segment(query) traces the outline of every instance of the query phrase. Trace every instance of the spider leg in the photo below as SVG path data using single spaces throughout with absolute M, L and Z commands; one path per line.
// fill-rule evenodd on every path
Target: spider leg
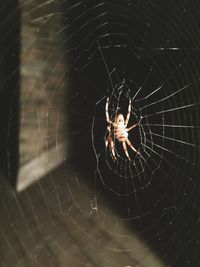
M 117 160 L 115 152 L 115 146 L 113 141 L 111 137 L 110 140 L 110 144 L 111 150 L 114 160 Z
M 131 127 L 127 128 L 127 132 L 136 127 L 137 126 L 139 125 L 137 124 L 133 124 Z
M 106 120 L 109 124 L 110 122 L 109 114 L 108 109 L 109 103 L 109 99 L 108 97 L 106 103 L 105 108 Z
M 138 154 L 140 154 L 140 152 L 135 149 L 128 138 L 127 137 L 126 142 L 130 148 Z
M 125 121 L 125 125 L 127 126 L 129 121 L 131 110 L 131 99 L 129 99 L 129 103 L 127 115 Z
M 126 142 L 124 140 L 122 143 L 124 151 L 128 159 L 131 160 L 127 150 Z
M 107 138 L 105 138 L 105 146 L 107 147 L 109 142 Z
M 106 148 L 107 147 L 108 147 L 110 140 L 110 136 L 104 138 Z

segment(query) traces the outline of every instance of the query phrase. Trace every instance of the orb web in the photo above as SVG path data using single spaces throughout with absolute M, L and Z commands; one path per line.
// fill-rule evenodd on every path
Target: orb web
M 148 65 L 147 73 L 144 82 L 143 79 L 139 85 L 128 79 L 129 86 L 126 81 L 127 77 L 123 72 L 119 74 L 115 66 L 110 72 L 101 48 L 97 47 L 104 63 L 108 78 L 107 95 L 97 102 L 92 127 L 92 139 L 97 161 L 98 174 L 105 185 L 104 177 L 108 176 L 106 169 L 110 170 L 114 174 L 124 180 L 135 177 L 133 183 L 132 193 L 137 191 L 134 185 L 138 177 L 138 179 L 142 189 L 149 186 L 154 176 L 160 175 L 166 178 L 171 175 L 181 175 L 187 170 L 189 176 L 197 159 L 197 155 L 199 148 L 199 144 L 195 137 L 199 129 L 198 121 L 198 114 L 199 100 L 197 88 L 199 82 L 199 78 L 191 81 L 182 81 L 180 85 L 176 85 L 176 80 L 179 74 L 181 77 L 184 66 L 180 63 L 171 70 L 169 74 L 163 74 L 162 81 L 158 76 L 156 64 Z M 108 149 L 104 146 L 99 146 L 99 139 L 98 134 L 103 125 L 105 130 L 105 123 L 106 119 L 105 112 L 105 105 L 107 96 L 110 100 L 109 107 L 110 117 L 113 122 L 117 113 L 124 109 L 124 101 L 127 106 L 130 99 L 132 104 L 131 115 L 132 121 L 138 125 L 139 130 L 129 138 L 133 144 L 136 142 L 137 148 L 141 150 L 141 155 L 139 156 L 132 152 L 132 161 L 127 160 L 126 156 L 116 150 L 118 159 L 115 161 L 109 148 Z M 148 88 L 148 79 L 156 79 L 156 87 Z M 147 63 L 143 61 L 138 64 L 146 67 Z M 196 124 L 194 126 L 193 119 L 197 118 Z M 103 138 L 106 139 L 107 132 Z M 185 168 L 181 168 L 184 164 Z M 121 194 L 117 191 L 116 194 Z
M 98 258 L 97 266 L 135 266 L 134 257 L 142 261 L 142 257 L 136 249 L 136 239 L 142 239 L 144 246 L 139 250 L 146 251 L 154 248 L 161 260 L 170 266 L 199 266 L 199 246 L 200 242 L 199 229 L 199 181 L 198 177 L 199 163 L 199 88 L 200 82 L 198 1 L 168 1 L 164 3 L 160 1 L 92 1 L 25 1 L 21 0 L 20 7 L 23 11 L 22 19 L 28 21 L 28 25 L 34 28 L 29 37 L 29 42 L 24 44 L 23 53 L 30 56 L 33 68 L 32 76 L 25 90 L 21 119 L 25 124 L 29 119 L 29 112 L 35 115 L 33 126 L 37 133 L 28 135 L 29 142 L 35 145 L 34 156 L 38 156 L 42 148 L 49 154 L 49 148 L 55 145 L 57 157 L 63 159 L 64 165 L 61 170 L 52 172 L 22 193 L 10 192 L 6 184 L 1 186 L 3 214 L 8 221 L 8 225 L 1 225 L 1 237 L 11 256 L 2 255 L 2 266 L 9 266 L 8 262 L 11 258 L 17 261 L 18 252 L 15 245 L 19 243 L 27 264 L 45 267 L 43 247 L 47 247 L 47 255 L 51 264 L 63 265 L 67 262 L 71 262 L 71 266 L 84 266 L 87 260 L 92 267 Z M 109 147 L 105 147 L 105 140 L 108 135 L 105 108 L 107 96 L 109 99 L 109 115 L 113 121 L 118 111 L 126 116 L 130 98 L 131 100 L 131 112 L 129 125 L 138 124 L 129 134 L 129 138 L 134 147 L 140 151 L 141 155 L 137 155 L 128 148 L 131 160 L 127 159 L 120 143 L 116 141 L 117 160 L 114 160 Z M 85 255 L 79 259 L 75 251 L 71 256 L 66 249 L 66 240 L 72 239 Z M 66 155 L 62 155 L 59 141 L 64 139 L 68 140 L 73 160 L 67 164 Z M 70 121 L 67 133 L 60 128 L 65 121 L 66 113 Z M 35 66 L 33 60 L 35 54 L 39 54 L 40 60 Z M 50 155 L 46 160 L 46 166 L 53 164 Z M 40 52 L 34 50 L 35 45 L 42 46 Z M 70 91 L 70 96 L 63 93 L 62 89 Z M 13 234 L 15 242 L 9 240 Z M 68 114 L 64 106 L 68 106 Z M 28 113 L 24 111 L 27 105 Z M 67 100 L 64 104 L 61 99 Z M 57 255 L 62 255 L 58 260 Z

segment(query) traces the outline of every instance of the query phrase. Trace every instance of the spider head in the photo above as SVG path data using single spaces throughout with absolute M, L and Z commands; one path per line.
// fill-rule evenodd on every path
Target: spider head
M 125 122 L 123 114 L 119 113 L 121 114 L 118 114 L 115 120 L 115 123 L 119 126 L 124 126 Z

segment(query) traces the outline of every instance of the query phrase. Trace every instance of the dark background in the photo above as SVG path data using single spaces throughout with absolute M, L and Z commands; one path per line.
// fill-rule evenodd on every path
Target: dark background
M 1 4 L 0 18 L 0 32 L 1 36 L 0 41 L 1 52 L 0 61 L 0 75 L 1 79 L 0 86 L 0 119 L 1 123 L 0 134 L 0 161 L 1 171 L 6 175 L 13 186 L 16 184 L 16 177 L 18 172 L 19 162 L 19 99 L 20 77 L 19 73 L 20 57 L 20 13 L 18 0 Z
M 154 114 L 147 120 L 143 119 L 141 123 L 148 134 L 145 124 L 162 124 L 162 116 L 154 113 L 159 111 L 171 109 L 193 103 L 197 103 L 199 99 L 199 71 L 200 67 L 199 54 L 199 3 L 184 1 L 121 1 L 115 2 L 86 1 L 65 14 L 71 23 L 68 32 L 74 33 L 67 44 L 74 49 L 70 55 L 73 63 L 71 71 L 73 88 L 78 94 L 77 102 L 72 104 L 75 111 L 71 121 L 71 127 L 78 132 L 71 140 L 72 154 L 75 163 L 85 171 L 91 184 L 95 184 L 98 197 L 98 191 L 102 191 L 118 216 L 126 218 L 139 217 L 135 220 L 130 220 L 130 227 L 134 227 L 153 248 L 169 263 L 175 262 L 173 266 L 198 266 L 199 262 L 198 248 L 199 232 L 198 214 L 199 210 L 199 173 L 199 133 L 197 128 L 193 130 L 164 127 L 165 136 L 185 141 L 196 145 L 196 147 L 185 145 L 181 143 L 159 138 L 154 136 L 153 143 L 160 145 L 176 153 L 181 157 L 154 147 L 155 151 L 162 156 L 161 164 L 158 154 L 154 154 L 148 162 L 150 169 L 146 168 L 144 174 L 140 178 L 134 177 L 136 193 L 128 196 L 134 189 L 131 181 L 119 179 L 119 175 L 108 169 L 106 159 L 112 162 L 110 154 L 106 158 L 105 153 L 104 138 L 106 130 L 105 113 L 105 102 L 107 96 L 112 97 L 113 90 L 117 96 L 117 88 L 124 79 L 129 90 L 129 95 L 133 97 L 139 88 L 143 87 L 137 98 L 143 98 L 162 85 L 162 89 L 150 99 L 132 102 L 135 106 L 139 105 L 136 114 L 143 107 L 143 114 Z M 199 103 L 192 108 L 172 112 L 164 113 L 164 125 L 199 125 Z M 189 84 L 188 89 L 162 102 L 152 106 L 147 105 L 177 91 Z M 128 97 L 124 88 L 120 105 L 125 116 L 128 103 Z M 137 148 L 141 146 L 139 132 L 135 131 L 136 142 L 132 139 Z M 95 144 L 96 151 L 102 155 L 98 164 L 92 144 Z M 162 128 L 151 127 L 151 131 L 162 135 Z M 101 171 L 102 177 L 95 173 L 98 166 Z M 113 69 L 117 70 L 109 79 L 109 74 Z M 113 98 L 113 105 L 116 106 L 116 99 Z M 158 164 L 158 170 L 151 176 Z M 148 185 L 149 177 L 153 177 Z M 132 118 L 132 122 L 138 121 Z M 116 191 L 123 193 L 118 195 Z M 94 138 L 92 142 L 91 134 Z

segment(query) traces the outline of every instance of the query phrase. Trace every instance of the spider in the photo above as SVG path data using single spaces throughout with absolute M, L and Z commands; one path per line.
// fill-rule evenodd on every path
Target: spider
M 108 145 L 111 149 L 111 150 L 114 160 L 116 160 L 115 148 L 115 144 L 113 140 L 117 139 L 118 141 L 122 143 L 124 151 L 128 159 L 131 160 L 127 149 L 127 145 L 135 152 L 140 155 L 140 152 L 135 149 L 128 138 L 128 133 L 131 129 L 135 128 L 138 124 L 133 124 L 131 127 L 127 128 L 128 123 L 129 121 L 131 110 L 131 98 L 129 101 L 128 112 L 126 118 L 120 113 L 116 116 L 114 122 L 110 120 L 109 116 L 108 107 L 109 103 L 109 99 L 108 97 L 106 103 L 105 107 L 106 121 L 110 124 L 107 128 L 109 132 L 109 134 L 105 142 L 106 148 Z

